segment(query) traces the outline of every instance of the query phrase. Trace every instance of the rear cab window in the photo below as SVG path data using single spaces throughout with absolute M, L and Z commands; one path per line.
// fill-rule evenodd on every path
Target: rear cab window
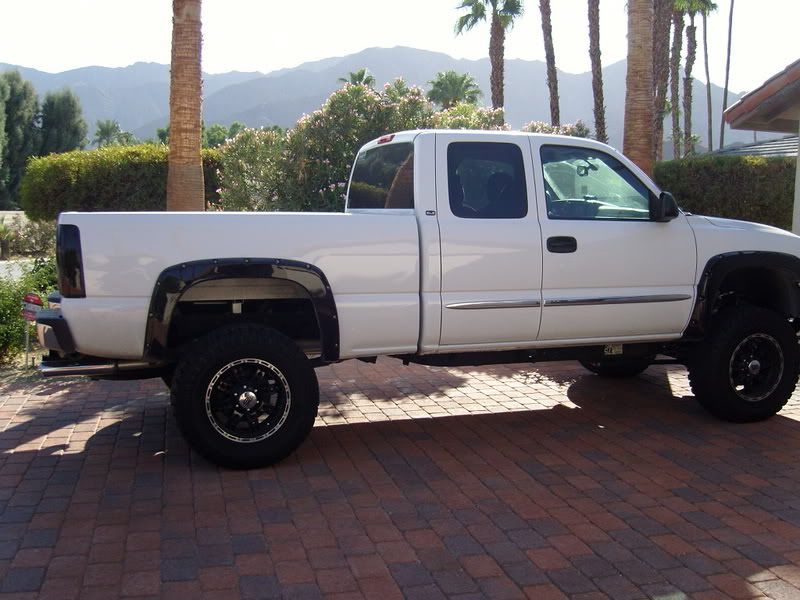
M 468 219 L 519 219 L 526 216 L 528 208 L 524 163 L 521 150 L 516 144 L 497 142 L 453 142 L 448 145 L 447 156 L 449 199 L 451 212 L 457 217 Z
M 350 180 L 347 205 L 348 209 L 414 209 L 414 145 L 413 141 L 376 145 L 363 151 L 357 156 Z

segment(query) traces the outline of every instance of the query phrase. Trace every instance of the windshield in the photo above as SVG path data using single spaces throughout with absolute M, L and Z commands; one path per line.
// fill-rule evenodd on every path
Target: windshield
M 361 152 L 357 157 L 350 184 L 347 204 L 349 209 L 408 209 L 414 207 L 413 179 L 413 142 L 404 142 L 375 147 Z

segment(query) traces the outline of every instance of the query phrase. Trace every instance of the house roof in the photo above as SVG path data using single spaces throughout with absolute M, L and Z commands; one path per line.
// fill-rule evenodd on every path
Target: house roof
M 738 102 L 726 110 L 724 114 L 725 121 L 734 129 L 796 133 L 800 119 L 800 59 L 787 66 L 783 71 L 769 79 L 759 87 L 743 96 Z
M 729 147 L 713 152 L 713 154 L 720 155 L 752 156 L 775 157 L 794 157 L 798 156 L 798 136 L 795 135 L 782 138 L 744 145 Z

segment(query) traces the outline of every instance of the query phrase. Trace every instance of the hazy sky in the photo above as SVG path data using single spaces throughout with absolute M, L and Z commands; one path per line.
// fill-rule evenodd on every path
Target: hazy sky
M 453 33 L 458 0 L 307 0 L 296 2 L 269 0 L 203 0 L 203 70 L 214 73 L 232 70 L 266 72 L 311 60 L 353 53 L 368 47 L 402 45 L 445 52 L 455 57 L 477 59 L 487 55 L 489 29 L 485 25 L 456 38 Z M 89 65 L 124 66 L 137 61 L 170 62 L 171 0 L 0 0 L 0 19 L 4 24 L 0 45 L 0 61 L 54 72 Z M 800 0 L 737 0 L 735 9 L 731 77 L 731 90 L 747 91 L 800 57 L 797 29 L 800 22 Z M 589 70 L 586 0 L 552 0 L 553 20 L 557 67 L 570 73 Z M 603 61 L 608 64 L 626 57 L 626 0 L 604 0 L 600 2 Z M 506 58 L 543 59 L 538 1 L 526 0 L 527 12 L 506 39 Z M 709 36 L 712 82 L 723 84 L 727 21 L 730 0 L 717 0 L 720 9 L 709 18 Z M 694 75 L 704 81 L 702 57 L 699 53 Z

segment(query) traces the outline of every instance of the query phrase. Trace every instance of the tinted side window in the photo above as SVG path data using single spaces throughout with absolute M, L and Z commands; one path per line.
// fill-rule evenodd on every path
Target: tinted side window
M 650 191 L 634 174 L 617 159 L 603 152 L 585 148 L 547 145 L 541 147 L 541 154 L 547 211 L 549 219 L 649 220 Z
M 357 157 L 350 184 L 348 198 L 348 207 L 354 209 L 394 209 L 414 207 L 413 143 L 405 142 L 375 147 L 360 153 Z
M 521 151 L 517 144 L 489 142 L 458 142 L 449 144 L 447 153 L 449 197 L 451 211 L 455 216 L 465 218 L 510 219 L 525 217 L 528 203 L 523 160 Z

